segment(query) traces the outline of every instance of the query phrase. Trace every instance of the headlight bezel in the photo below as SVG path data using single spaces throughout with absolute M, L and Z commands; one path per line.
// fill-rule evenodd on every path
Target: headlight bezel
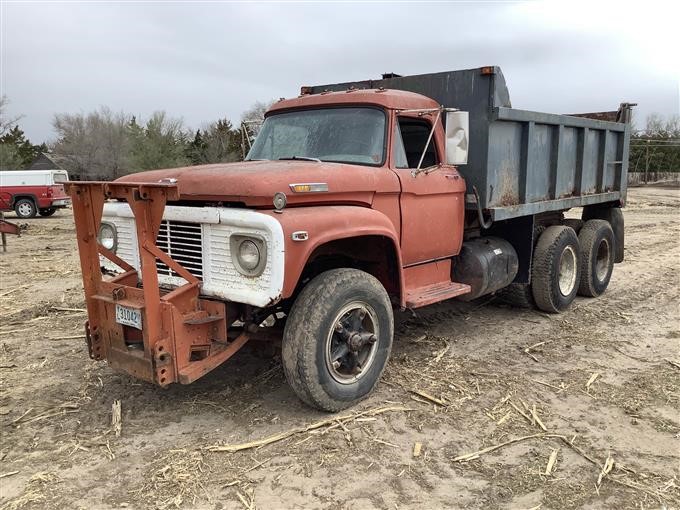
M 105 248 L 111 251 L 115 254 L 117 250 L 118 244 L 118 234 L 116 226 L 114 223 L 107 221 L 102 221 L 99 228 L 97 235 L 97 240 L 100 245 Z M 104 244 L 103 240 L 102 231 L 106 228 L 111 231 L 112 246 L 110 247 Z
M 252 233 L 235 233 L 230 236 L 230 250 L 233 263 L 238 272 L 243 275 L 249 277 L 258 277 L 263 273 L 267 263 L 267 243 L 265 238 L 260 235 Z M 250 242 L 254 244 L 259 253 L 259 259 L 257 264 L 251 269 L 245 266 L 243 262 L 240 258 L 240 249 L 243 242 Z

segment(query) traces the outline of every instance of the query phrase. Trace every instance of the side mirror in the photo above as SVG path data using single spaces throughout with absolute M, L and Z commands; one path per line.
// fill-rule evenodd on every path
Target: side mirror
M 469 112 L 455 111 L 446 113 L 446 141 L 445 148 L 447 164 L 454 165 L 460 165 L 467 164 L 469 139 Z

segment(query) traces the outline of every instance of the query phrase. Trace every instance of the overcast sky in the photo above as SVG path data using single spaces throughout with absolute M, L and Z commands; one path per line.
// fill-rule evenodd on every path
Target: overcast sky
M 224 116 L 238 122 L 243 111 L 256 101 L 298 95 L 300 85 L 379 77 L 381 73 L 417 74 L 495 64 L 502 66 L 514 107 L 559 113 L 612 110 L 622 101 L 639 102 L 635 120 L 640 126 L 649 113 L 678 114 L 680 106 L 680 2 L 556 2 L 344 3 L 110 2 L 50 3 L 2 2 L 1 92 L 10 98 L 9 113 L 23 115 L 20 125 L 34 143 L 55 138 L 50 123 L 55 112 L 87 112 L 103 105 L 145 118 L 155 110 L 165 110 L 193 129 Z

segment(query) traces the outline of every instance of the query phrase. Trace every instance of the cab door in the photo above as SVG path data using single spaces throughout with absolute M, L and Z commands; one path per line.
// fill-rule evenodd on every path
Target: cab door
M 401 187 L 400 201 L 401 223 L 401 244 L 403 264 L 407 266 L 450 257 L 459 253 L 462 244 L 465 183 L 455 167 L 445 164 L 443 129 L 438 125 L 423 157 L 422 156 L 436 116 L 434 112 L 427 115 L 411 116 L 393 114 L 392 127 L 390 168 L 397 174 Z M 422 155 L 421 171 L 416 172 Z

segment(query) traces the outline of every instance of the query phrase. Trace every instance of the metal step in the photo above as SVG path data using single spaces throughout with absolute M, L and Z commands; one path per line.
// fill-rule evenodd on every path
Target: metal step
M 411 289 L 406 291 L 406 308 L 417 308 L 465 294 L 471 291 L 470 285 L 454 282 L 445 282 L 443 283 L 437 283 Z

